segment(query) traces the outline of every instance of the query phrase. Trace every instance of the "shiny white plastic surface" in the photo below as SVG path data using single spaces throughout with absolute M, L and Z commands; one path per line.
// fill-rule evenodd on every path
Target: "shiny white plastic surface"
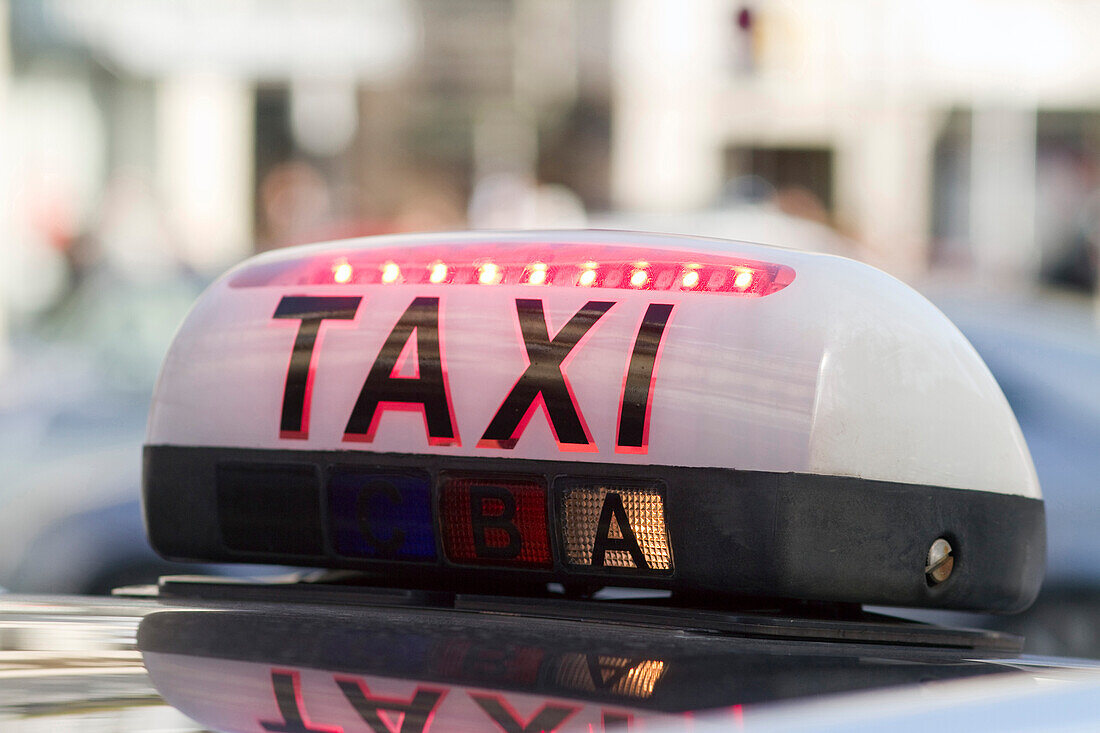
M 392 720 L 389 730 L 457 731 L 482 732 L 504 728 L 481 705 L 493 705 L 495 714 L 518 727 L 533 724 L 540 715 L 556 723 L 551 730 L 561 733 L 605 730 L 604 720 L 620 721 L 616 729 L 625 730 L 622 721 L 629 720 L 638 725 L 683 724 L 692 714 L 679 715 L 629 707 L 630 697 L 618 703 L 601 704 L 540 695 L 426 681 L 422 682 L 370 675 L 165 653 L 143 652 L 142 660 L 158 693 L 171 705 L 212 730 L 241 733 L 286 727 L 286 710 L 280 709 L 273 691 L 272 673 L 295 676 L 295 705 L 312 732 L 335 733 L 370 730 L 338 685 L 338 681 L 358 688 L 364 696 L 389 702 L 394 709 L 381 708 L 378 718 Z M 400 705 L 410 703 L 418 692 L 432 699 L 438 696 L 422 729 L 404 725 Z
M 391 452 L 703 467 L 825 474 L 1041 497 L 1036 475 L 1017 422 L 993 377 L 963 335 L 928 301 L 901 282 L 868 266 L 842 258 L 729 241 L 605 231 L 473 233 L 368 238 L 278 251 L 250 259 L 209 287 L 184 322 L 165 360 L 152 407 L 147 444 L 158 445 Z M 251 270 L 303 258 L 332 263 L 334 252 L 383 247 L 427 248 L 483 242 L 491 246 L 540 244 L 549 253 L 557 246 L 624 247 L 624 257 L 644 259 L 647 249 L 682 250 L 686 262 L 711 252 L 790 267 L 796 276 L 785 288 L 760 297 L 698 292 L 494 284 L 333 284 L 230 287 L 231 280 Z M 421 412 L 385 410 L 371 443 L 344 440 L 345 427 L 367 375 L 389 333 L 415 297 L 439 297 L 443 356 L 459 444 L 430 445 Z M 544 410 L 536 410 L 513 449 L 478 447 L 478 440 L 529 361 L 517 324 L 516 298 L 542 299 L 551 337 L 590 299 L 615 302 L 573 351 L 563 368 L 596 449 L 578 452 L 559 449 Z M 282 296 L 355 295 L 363 298 L 354 321 L 327 321 L 316 347 L 308 439 L 280 438 L 280 412 L 297 322 L 271 318 Z M 638 454 L 614 450 L 624 379 L 641 319 L 651 302 L 674 305 L 653 379 L 647 450 Z

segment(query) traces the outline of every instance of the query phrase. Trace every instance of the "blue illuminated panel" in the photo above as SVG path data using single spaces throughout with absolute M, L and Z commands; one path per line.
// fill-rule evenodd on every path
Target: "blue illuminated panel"
M 431 506 L 431 477 L 427 472 L 360 469 L 338 469 L 331 474 L 328 486 L 332 535 L 338 553 L 347 557 L 400 560 L 434 560 L 436 555 Z

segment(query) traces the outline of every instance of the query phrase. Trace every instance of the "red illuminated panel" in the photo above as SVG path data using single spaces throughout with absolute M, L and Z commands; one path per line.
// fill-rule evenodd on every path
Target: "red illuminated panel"
M 509 644 L 489 643 L 476 643 L 470 639 L 456 638 L 441 644 L 431 656 L 430 671 L 437 676 L 460 678 L 471 670 L 476 670 L 483 684 L 503 682 L 515 685 L 532 686 L 537 683 L 542 662 L 546 652 L 543 648 Z
M 454 563 L 530 567 L 551 567 L 551 558 L 547 526 L 547 491 L 544 483 L 537 479 L 482 477 L 453 477 L 444 481 L 441 492 L 441 517 L 444 546 L 448 559 Z
M 255 265 L 234 276 L 231 287 L 390 284 L 478 285 L 484 287 L 515 284 L 535 290 L 548 287 L 593 288 L 672 292 L 699 292 L 758 297 L 777 292 L 793 282 L 795 271 L 786 265 L 761 262 L 728 255 L 610 245 L 521 243 L 517 244 L 482 243 L 362 249 L 344 249 Z

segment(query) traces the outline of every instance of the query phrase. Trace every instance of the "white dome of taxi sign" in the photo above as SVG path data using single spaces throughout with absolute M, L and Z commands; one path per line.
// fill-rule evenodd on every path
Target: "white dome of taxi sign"
M 698 593 L 1011 611 L 1027 607 L 1039 589 L 1046 533 L 1040 488 L 1019 427 L 1000 389 L 971 346 L 941 313 L 913 290 L 877 270 L 846 259 L 734 242 L 619 232 L 445 233 L 362 239 L 281 250 L 250 259 L 213 284 L 186 318 L 167 356 L 154 397 L 145 455 L 145 512 L 152 545 L 167 558 L 352 568 L 432 584 L 560 582 L 579 586 L 632 585 Z

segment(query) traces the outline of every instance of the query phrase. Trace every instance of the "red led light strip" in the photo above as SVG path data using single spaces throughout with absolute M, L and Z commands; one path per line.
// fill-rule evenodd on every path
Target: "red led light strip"
M 631 248 L 608 245 L 483 245 L 444 245 L 378 249 L 347 250 L 258 264 L 237 274 L 230 282 L 231 287 L 391 284 L 446 285 L 515 285 L 533 288 L 565 287 L 717 293 L 746 296 L 764 296 L 781 290 L 793 281 L 796 272 L 788 266 L 749 260 L 718 254 L 701 254 L 667 250 Z

